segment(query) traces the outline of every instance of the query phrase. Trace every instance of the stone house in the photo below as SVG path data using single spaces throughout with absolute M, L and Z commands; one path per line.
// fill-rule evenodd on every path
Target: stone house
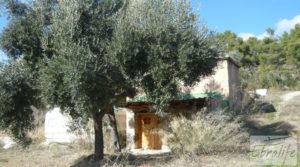
M 239 110 L 241 107 L 241 96 L 239 76 L 239 66 L 232 58 L 222 58 L 219 62 L 214 74 L 208 77 L 203 79 L 198 83 L 191 87 L 182 87 L 178 95 L 177 99 L 171 102 L 167 112 L 174 115 L 179 114 L 189 114 L 195 112 L 204 107 L 209 107 L 213 109 L 232 110 Z M 160 119 L 153 113 L 149 111 L 151 105 L 149 104 L 144 96 L 138 96 L 133 99 L 127 99 L 125 105 L 119 108 L 116 114 L 119 132 L 126 140 L 126 148 L 129 150 L 142 149 L 159 150 L 167 148 L 167 143 L 164 139 L 164 137 L 157 132 L 165 126 L 168 126 L 164 121 Z

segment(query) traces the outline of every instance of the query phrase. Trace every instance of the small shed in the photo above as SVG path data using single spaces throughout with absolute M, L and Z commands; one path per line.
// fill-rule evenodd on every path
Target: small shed
M 230 110 L 239 110 L 241 106 L 241 93 L 239 75 L 239 66 L 233 59 L 228 57 L 220 60 L 216 68 L 214 74 L 201 80 L 200 82 L 191 87 L 182 86 L 179 91 L 176 100 L 170 102 L 170 106 L 167 112 L 174 115 L 180 115 L 190 114 L 199 111 L 200 108 L 211 105 L 212 104 L 206 100 L 209 99 L 215 100 L 218 104 L 216 106 L 224 109 L 226 107 Z M 123 113 L 124 117 L 126 117 L 126 125 L 122 125 L 118 124 L 119 126 L 126 127 L 126 148 L 130 150 L 141 149 L 159 150 L 168 149 L 166 141 L 160 131 L 166 125 L 163 120 L 160 120 L 155 114 L 150 112 L 151 104 L 148 103 L 146 97 L 141 93 L 133 99 L 127 99 L 126 105 L 118 109 L 119 113 Z

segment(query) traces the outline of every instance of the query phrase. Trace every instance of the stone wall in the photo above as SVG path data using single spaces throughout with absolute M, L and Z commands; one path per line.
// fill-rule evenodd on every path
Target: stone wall
M 46 113 L 45 120 L 45 133 L 46 143 L 54 142 L 59 143 L 70 143 L 76 140 L 76 136 L 70 132 L 69 125 L 70 121 L 71 123 L 71 119 L 69 116 L 62 114 L 60 108 L 54 108 Z

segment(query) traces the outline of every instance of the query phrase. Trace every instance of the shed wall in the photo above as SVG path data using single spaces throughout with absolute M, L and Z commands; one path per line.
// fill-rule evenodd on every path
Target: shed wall
M 242 94 L 240 84 L 239 71 L 238 67 L 234 64 L 232 63 L 228 63 L 228 68 L 229 86 L 229 96 L 228 96 L 230 104 L 230 108 L 233 110 L 240 110 L 241 108 L 241 102 Z
M 225 96 L 229 96 L 229 84 L 228 69 L 228 65 L 227 60 L 223 60 L 221 61 L 220 61 L 215 69 L 215 73 L 212 75 L 208 77 L 201 79 L 202 80 L 194 85 L 196 86 L 188 87 L 182 87 L 181 90 L 182 93 L 195 93 L 214 92 L 218 92 Z

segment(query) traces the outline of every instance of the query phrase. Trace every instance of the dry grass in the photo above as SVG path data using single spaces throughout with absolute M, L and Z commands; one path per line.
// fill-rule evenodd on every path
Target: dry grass
M 284 121 L 289 123 L 293 126 L 294 126 L 296 133 L 300 136 L 300 101 L 300 96 L 298 96 L 285 103 L 283 107 L 282 105 L 282 110 L 279 114 L 278 120 L 280 121 Z
M 241 166 L 246 167 L 251 166 L 249 162 L 249 160 L 247 156 L 242 154 L 222 154 L 220 155 L 208 155 L 210 156 L 205 155 L 201 156 L 197 155 L 184 155 L 177 159 L 174 159 L 174 161 L 163 163 L 157 164 L 157 167 L 182 167 L 186 166 L 191 167 L 200 167 L 198 166 L 205 167 L 226 167 Z
M 68 145 L 50 144 L 52 145 L 46 146 L 41 144 L 39 145 L 35 144 L 24 150 L 20 148 L 15 148 L 8 150 L 0 150 L 0 167 L 20 167 L 18 166 L 26 167 L 33 167 L 37 166 L 40 167 L 68 167 L 73 164 L 75 160 L 83 156 L 91 153 L 90 151 L 82 150 L 77 150 L 74 146 Z
M 0 130 L 0 137 L 3 137 L 8 135 L 4 134 L 6 133 Z
M 175 118 L 170 124 L 170 130 L 168 138 L 168 143 L 172 150 L 178 154 L 195 152 L 198 154 L 216 154 L 222 152 L 238 152 L 242 151 L 247 150 L 248 135 L 241 127 L 242 125 L 236 121 L 227 121 L 217 115 L 211 114 L 205 114 L 200 112 L 192 117 L 192 119 L 188 119 L 184 117 Z
M 187 142 L 173 142 L 180 146 L 174 146 L 179 147 L 181 146 L 193 153 L 191 154 L 183 154 L 173 161 L 166 163 L 158 164 L 158 166 L 171 167 L 187 166 L 191 167 L 206 166 L 212 167 L 219 166 L 251 166 L 248 155 L 241 153 L 218 153 L 217 151 L 220 147 L 225 149 L 229 147 L 223 147 L 223 144 L 231 147 L 231 149 L 236 146 L 230 146 L 236 144 L 238 145 L 242 138 L 237 137 L 233 140 L 226 140 L 227 133 L 229 134 L 228 139 L 236 134 L 231 134 L 226 132 L 233 127 L 233 132 L 239 132 L 239 130 L 235 130 L 236 127 L 240 127 L 240 125 L 233 122 L 224 124 L 221 120 L 217 125 L 211 122 L 205 117 L 199 117 L 194 118 L 194 122 L 188 121 L 185 119 L 177 118 L 175 125 L 171 125 L 176 130 L 180 140 Z M 249 114 L 247 119 L 253 121 L 256 125 L 255 133 L 261 133 L 261 135 L 267 135 L 275 133 L 288 132 L 294 136 L 300 136 L 300 96 L 295 97 L 283 103 L 281 97 L 288 92 L 284 92 L 272 91 L 269 96 L 265 97 L 264 101 L 274 104 L 277 110 L 277 113 L 258 113 L 253 115 Z M 208 151 L 214 151 L 215 155 L 195 155 L 192 150 L 200 146 L 204 150 L 211 147 Z M 298 164 L 300 164 L 300 144 L 298 150 Z M 213 138 L 217 135 L 221 140 Z M 219 131 L 219 127 L 223 127 L 223 130 Z M 246 128 L 251 128 L 246 125 Z M 195 143 L 200 143 L 199 145 Z M 200 137 L 205 136 L 207 137 Z
M 133 160 L 132 157 L 122 154 L 118 156 L 112 155 L 106 158 L 106 163 L 101 165 L 105 167 L 123 167 L 127 166 L 152 167 L 179 167 L 183 166 L 194 167 L 213 167 L 250 166 L 249 157 L 244 151 L 248 149 L 248 135 L 243 128 L 243 124 L 239 121 L 228 121 L 219 115 L 201 114 L 193 116 L 191 120 L 184 117 L 175 118 L 171 123 L 170 128 L 173 133 L 168 135 L 169 139 L 169 146 L 178 153 L 174 158 L 166 159 L 147 157 Z M 65 167 L 73 165 L 92 155 L 93 144 L 83 139 L 74 144 L 67 145 L 53 144 L 46 146 L 37 143 L 42 142 L 44 137 L 43 128 L 38 128 L 29 134 L 36 142 L 25 151 L 17 147 L 9 150 L 2 150 L 0 147 L 0 167 L 6 167 L 25 166 L 32 167 L 36 166 L 41 167 Z M 272 95 L 268 96 L 265 100 L 274 104 L 279 111 L 278 117 L 273 113 L 251 115 L 249 119 L 258 125 L 256 131 L 262 130 L 262 133 L 269 132 L 274 132 L 275 126 L 279 123 L 289 124 L 294 128 L 293 135 L 300 135 L 300 114 L 299 110 L 300 106 L 300 96 L 294 98 L 283 104 L 280 99 L 283 93 L 277 92 Z M 106 141 L 110 141 L 109 133 L 105 133 Z M 107 148 L 106 153 L 109 153 L 110 142 L 107 142 Z M 300 153 L 298 153 L 298 160 L 300 165 Z
M 268 132 L 272 134 L 272 130 L 274 130 L 274 133 L 276 128 L 272 128 L 272 125 L 284 124 L 286 126 L 278 127 L 277 129 L 283 131 L 285 131 L 293 135 L 300 135 L 300 109 L 299 111 L 300 105 L 300 96 L 297 96 L 287 101 L 282 101 L 281 97 L 285 94 L 283 93 L 279 93 L 277 92 L 266 97 L 266 100 L 274 103 L 277 111 L 276 113 L 259 113 L 252 115 L 248 116 L 248 120 L 254 122 L 261 127 L 266 126 L 270 127 L 270 132 Z
M 41 142 L 45 141 L 45 139 L 44 126 L 39 126 L 41 127 L 37 127 L 33 130 L 28 133 L 28 135 L 33 141 L 33 142 L 37 143 L 41 143 Z

